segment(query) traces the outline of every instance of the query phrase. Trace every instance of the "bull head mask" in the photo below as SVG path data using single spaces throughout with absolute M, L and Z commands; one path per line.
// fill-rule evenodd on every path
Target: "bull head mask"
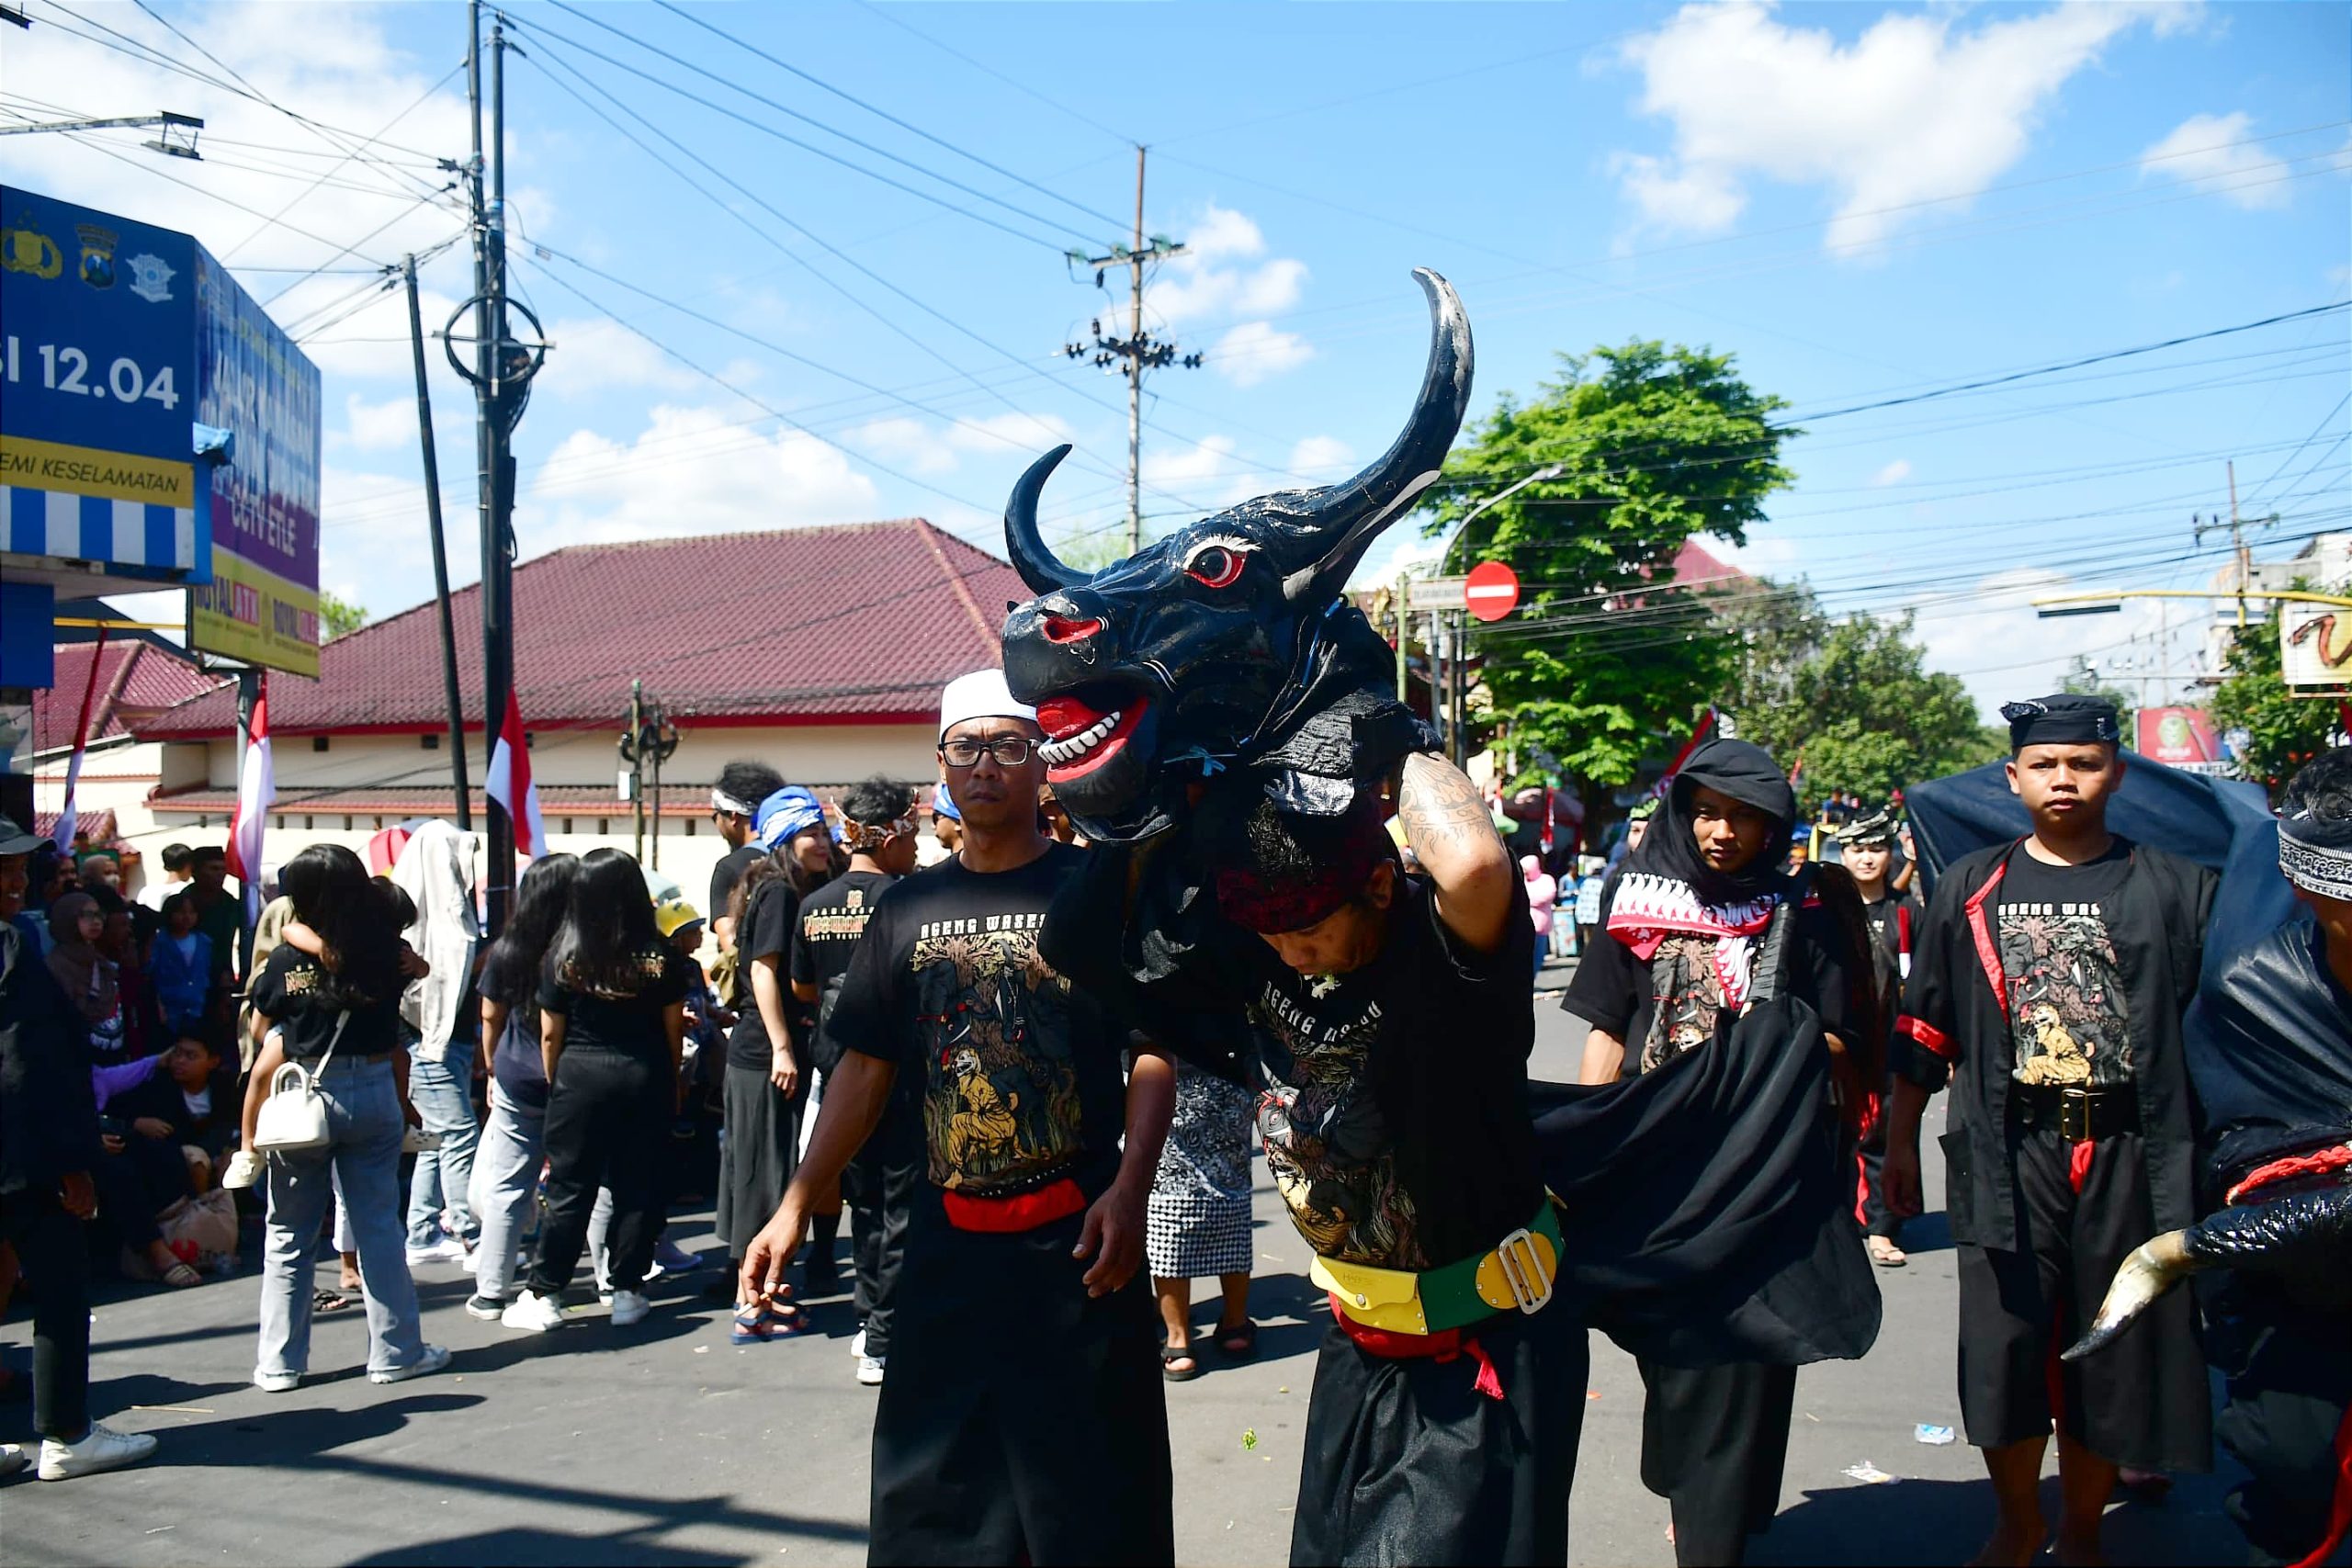
M 1419 726 L 1386 694 L 1388 648 L 1340 593 L 1371 543 L 1435 480 L 1466 412 L 1474 363 L 1470 332 L 1458 295 L 1440 275 L 1417 269 L 1433 320 L 1426 374 L 1409 422 L 1385 456 L 1344 484 L 1261 496 L 1201 520 L 1090 576 L 1063 565 L 1041 539 L 1035 511 L 1046 479 L 1071 448 L 1060 446 L 1036 461 L 1016 484 L 1005 515 L 1010 561 L 1037 597 L 1012 608 L 1002 630 L 1005 671 L 1014 694 L 1037 706 L 1053 790 L 1074 821 L 1095 840 L 1129 841 L 1155 835 L 1182 816 L 1186 785 L 1216 772 L 1267 773 L 1267 787 L 1303 810 L 1344 810 L 1355 781 L 1427 741 Z

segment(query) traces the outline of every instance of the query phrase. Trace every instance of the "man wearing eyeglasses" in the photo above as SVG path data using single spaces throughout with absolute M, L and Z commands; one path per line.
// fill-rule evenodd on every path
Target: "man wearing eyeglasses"
M 896 883 L 876 902 L 823 1027 L 841 1055 L 807 1152 L 775 1217 L 749 1246 L 741 1273 L 743 1301 L 774 1303 L 810 1211 L 882 1120 L 901 1074 L 920 1104 L 922 1167 L 910 1204 L 887 1381 L 882 1384 L 872 1452 L 870 1562 L 1171 1562 L 1173 1555 L 1170 1458 L 1154 1303 L 1141 1276 L 1148 1199 L 1175 1097 L 1171 1065 L 1038 957 L 1036 936 L 1054 897 L 1082 867 L 1087 852 L 1041 833 L 1036 801 L 1046 771 L 1033 708 L 1013 700 L 999 670 L 955 680 L 943 695 L 938 752 L 944 784 L 963 819 L 960 852 Z

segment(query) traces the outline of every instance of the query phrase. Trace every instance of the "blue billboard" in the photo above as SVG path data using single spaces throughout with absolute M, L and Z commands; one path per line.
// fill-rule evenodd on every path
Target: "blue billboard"
M 209 539 L 190 435 L 198 395 L 196 352 L 197 244 L 189 236 L 13 187 L 0 186 L 0 548 L 15 556 L 88 561 L 117 574 L 183 582 L 204 581 L 210 569 Z

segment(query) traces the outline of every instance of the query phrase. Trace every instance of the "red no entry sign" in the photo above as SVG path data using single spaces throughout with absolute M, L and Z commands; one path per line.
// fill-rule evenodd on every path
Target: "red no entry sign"
M 1464 580 L 1464 598 L 1470 614 L 1482 622 L 1496 622 L 1508 616 L 1516 606 L 1520 592 L 1520 582 L 1515 573 L 1507 564 L 1498 561 L 1487 561 L 1474 567 Z

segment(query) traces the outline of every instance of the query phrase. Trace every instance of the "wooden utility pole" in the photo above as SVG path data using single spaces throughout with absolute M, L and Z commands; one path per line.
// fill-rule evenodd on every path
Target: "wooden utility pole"
M 1144 371 L 1174 364 L 1196 369 L 1204 357 L 1197 352 L 1179 357 L 1174 343 L 1153 340 L 1144 328 L 1142 314 L 1146 264 L 1185 254 L 1187 248 L 1159 236 L 1145 237 L 1144 221 L 1147 147 L 1136 144 L 1136 214 L 1131 245 L 1114 245 L 1107 255 L 1088 257 L 1081 250 L 1068 253 L 1070 263 L 1093 268 L 1098 288 L 1110 266 L 1125 265 L 1130 271 L 1130 334 L 1125 340 L 1103 334 L 1099 316 L 1090 325 L 1092 343 L 1066 343 L 1064 353 L 1071 359 L 1090 358 L 1101 369 L 1118 366 L 1128 385 L 1127 548 L 1132 554 L 1142 543 L 1140 502 L 1140 397 Z

